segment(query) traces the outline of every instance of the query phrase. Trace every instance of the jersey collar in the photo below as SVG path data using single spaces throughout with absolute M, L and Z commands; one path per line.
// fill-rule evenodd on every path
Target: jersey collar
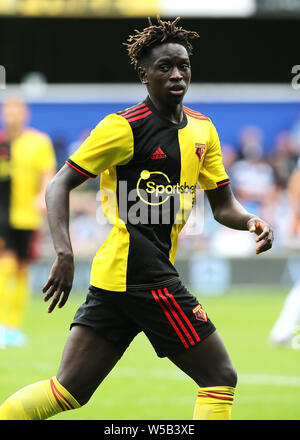
M 144 101 L 144 102 L 157 117 L 158 117 L 171 127 L 173 127 L 177 129 L 181 129 L 185 127 L 186 126 L 188 121 L 185 113 L 183 109 L 183 118 L 181 122 L 176 124 L 172 122 L 163 116 L 156 108 L 152 102 L 149 96 L 147 96 L 147 97 Z

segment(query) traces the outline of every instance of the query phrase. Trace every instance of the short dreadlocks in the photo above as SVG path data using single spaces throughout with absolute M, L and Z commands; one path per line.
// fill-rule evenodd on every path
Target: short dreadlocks
M 181 17 L 177 17 L 174 21 L 163 21 L 157 16 L 158 25 L 153 25 L 149 16 L 148 17 L 149 26 L 140 31 L 135 29 L 135 34 L 128 37 L 127 43 L 123 43 L 127 48 L 128 54 L 135 69 L 138 67 L 143 57 L 148 53 L 150 49 L 163 43 L 172 42 L 182 44 L 187 50 L 189 56 L 192 55 L 193 48 L 190 42 L 191 39 L 198 38 L 199 36 L 197 32 L 185 30 L 181 27 L 176 26 Z

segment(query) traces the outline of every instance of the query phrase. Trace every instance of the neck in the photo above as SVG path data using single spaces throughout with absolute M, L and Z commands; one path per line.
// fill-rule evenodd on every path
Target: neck
M 11 139 L 17 138 L 17 137 L 21 135 L 24 129 L 23 127 L 17 126 L 6 126 L 5 128 L 5 132 L 8 138 Z
M 151 101 L 156 108 L 164 117 L 172 122 L 177 124 L 181 122 L 183 117 L 183 111 L 182 106 L 183 108 L 182 99 L 180 102 L 174 103 L 164 103 L 157 99 L 153 96 L 149 94 Z

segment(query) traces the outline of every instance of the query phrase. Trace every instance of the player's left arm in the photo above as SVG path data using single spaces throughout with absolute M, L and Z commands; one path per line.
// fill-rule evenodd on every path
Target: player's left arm
M 255 233 L 257 237 L 255 241 L 259 243 L 256 248 L 256 254 L 259 254 L 268 250 L 272 247 L 274 236 L 272 227 L 266 222 L 260 218 L 250 213 L 238 202 L 233 193 L 229 183 L 219 188 L 205 191 L 215 219 L 221 224 L 232 229 L 243 230 L 248 230 Z

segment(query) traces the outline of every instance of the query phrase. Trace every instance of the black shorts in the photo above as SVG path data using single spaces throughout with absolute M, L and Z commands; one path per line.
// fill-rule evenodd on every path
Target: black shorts
M 17 255 L 19 259 L 24 260 L 28 260 L 30 257 L 30 252 L 31 244 L 34 232 L 35 231 L 29 230 L 17 229 L 13 228 L 6 224 L 0 224 L 0 250 L 9 250 L 14 251 Z
M 134 338 L 139 332 L 143 331 L 151 343 L 159 357 L 170 356 L 193 347 L 214 332 L 215 328 L 196 298 L 184 287 L 180 281 L 175 281 L 170 285 L 162 285 L 158 287 L 141 290 L 132 290 L 125 292 L 112 292 L 90 286 L 85 303 L 80 306 L 76 313 L 71 326 L 81 324 L 92 328 L 115 345 L 121 356 Z

